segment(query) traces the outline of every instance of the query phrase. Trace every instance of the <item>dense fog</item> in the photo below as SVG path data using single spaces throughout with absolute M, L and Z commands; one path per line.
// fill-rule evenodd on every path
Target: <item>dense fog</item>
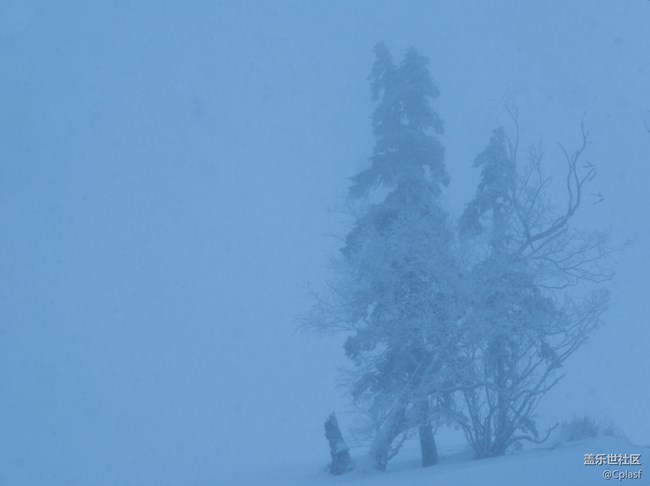
M 650 225 L 647 218 L 650 141 L 650 3 L 644 0 L 538 1 L 232 1 L 49 2 L 42 0 L 0 0 L 0 315 L 0 485 L 186 485 L 249 484 L 280 484 L 281 472 L 299 467 L 318 473 L 330 460 L 322 422 L 334 410 L 347 436 L 358 417 L 341 382 L 341 370 L 351 366 L 342 349 L 345 334 L 324 337 L 299 331 L 300 317 L 312 307 L 311 293 L 333 279 L 332 266 L 351 224 L 344 207 L 351 177 L 367 167 L 372 150 L 370 74 L 376 44 L 383 41 L 398 59 L 412 45 L 429 60 L 430 73 L 440 93 L 433 106 L 444 122 L 445 164 L 452 181 L 441 196 L 453 217 L 459 216 L 474 193 L 479 176 L 471 165 L 497 125 L 510 123 L 502 101 L 513 99 L 519 109 L 522 146 L 543 142 L 545 169 L 558 176 L 558 205 L 563 205 L 561 175 L 565 164 L 558 142 L 573 150 L 581 144 L 580 121 L 591 131 L 585 159 L 598 168 L 575 223 L 584 228 L 611 228 L 613 244 L 620 245 L 610 304 L 601 326 L 563 367 L 566 376 L 541 402 L 537 415 L 542 426 L 584 415 L 615 424 L 634 445 L 650 445 L 649 343 Z

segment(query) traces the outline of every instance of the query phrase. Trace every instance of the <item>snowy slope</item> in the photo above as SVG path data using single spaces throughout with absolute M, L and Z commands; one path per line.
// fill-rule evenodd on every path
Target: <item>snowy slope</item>
M 650 460 L 650 447 L 637 447 L 624 438 L 599 437 L 586 440 L 573 442 L 552 448 L 548 446 L 541 448 L 524 450 L 504 457 L 476 461 L 467 458 L 465 454 L 458 454 L 442 458 L 440 465 L 424 469 L 418 467 L 416 460 L 396 460 L 388 472 L 382 473 L 370 470 L 362 465 L 350 474 L 337 477 L 330 476 L 318 465 L 294 467 L 289 470 L 278 468 L 274 470 L 242 472 L 222 484 L 236 484 L 242 486 L 428 486 L 436 485 L 453 486 L 490 486 L 513 485 L 536 486 L 588 486 L 608 483 L 603 476 L 606 471 L 626 471 L 630 473 L 642 471 L 639 479 L 630 479 L 632 486 L 650 484 L 646 462 Z M 584 466 L 584 455 L 589 453 L 641 454 L 641 466 Z M 362 456 L 356 462 L 363 462 Z M 618 484 L 617 479 L 610 479 Z

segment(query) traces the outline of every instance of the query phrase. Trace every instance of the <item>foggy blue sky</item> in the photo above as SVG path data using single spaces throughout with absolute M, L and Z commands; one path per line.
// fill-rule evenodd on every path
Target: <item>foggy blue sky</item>
M 620 257 L 612 304 L 603 327 L 567 367 L 568 377 L 540 410 L 549 422 L 585 413 L 615 421 L 634 442 L 650 444 L 649 388 L 650 240 L 649 208 L 650 98 L 650 3 L 642 0 L 447 1 L 146 1 L 132 2 L 0 0 L 0 436 L 0 485 L 152 485 L 211 484 L 255 458 L 268 467 L 281 461 L 327 461 L 321 422 L 332 409 L 344 411 L 348 404 L 337 387 L 338 367 L 345 365 L 339 339 L 321 340 L 295 333 L 295 317 L 309 306 L 308 289 L 322 285 L 347 224 L 339 212 L 350 176 L 364 167 L 371 152 L 369 74 L 374 43 L 382 40 L 398 55 L 412 44 L 430 59 L 432 75 L 441 92 L 436 108 L 445 123 L 446 164 L 453 180 L 446 196 L 457 213 L 473 192 L 476 176 L 469 167 L 496 125 L 507 121 L 499 102 L 507 92 L 517 95 L 525 144 L 543 138 L 550 171 L 562 166 L 556 142 L 577 146 L 582 112 L 593 137 L 587 156 L 600 170 L 594 187 L 605 195 L 603 204 L 585 204 L 584 225 L 612 226 L 618 241 L 633 240 Z

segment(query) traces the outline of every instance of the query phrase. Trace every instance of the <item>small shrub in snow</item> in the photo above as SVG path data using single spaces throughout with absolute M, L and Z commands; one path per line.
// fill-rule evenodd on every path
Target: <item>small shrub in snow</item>
M 576 441 L 598 436 L 599 434 L 599 429 L 598 425 L 594 419 L 589 417 L 583 416 L 585 417 L 574 417 L 571 421 L 563 423 L 562 427 L 564 434 L 564 439 L 567 441 Z
M 615 426 L 612 422 L 598 423 L 595 419 L 585 416 L 580 417 L 575 417 L 571 420 L 563 423 L 560 429 L 560 435 L 559 442 L 566 442 L 577 441 L 599 436 L 622 437 L 623 435 L 619 428 Z

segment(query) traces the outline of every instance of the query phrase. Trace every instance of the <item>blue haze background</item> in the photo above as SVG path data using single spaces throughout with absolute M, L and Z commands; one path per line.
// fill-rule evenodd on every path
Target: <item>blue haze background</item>
M 582 112 L 593 135 L 588 158 L 600 168 L 595 187 L 606 197 L 602 204 L 586 201 L 583 224 L 612 227 L 618 241 L 633 240 L 621 255 L 606 324 L 567 366 L 568 376 L 539 409 L 543 424 L 584 414 L 616 422 L 633 442 L 650 445 L 650 325 L 650 227 L 647 217 L 650 137 L 650 2 L 641 0 L 429 1 L 143 1 L 133 2 L 0 0 L 0 453 L 0 485 L 220 485 L 246 471 L 282 471 L 306 462 L 320 468 L 328 458 L 321 424 L 330 410 L 340 410 L 344 429 L 352 425 L 343 391 L 336 387 L 339 367 L 345 365 L 339 338 L 321 340 L 296 333 L 295 316 L 309 308 L 308 287 L 319 288 L 329 277 L 328 258 L 334 256 L 347 227 L 340 211 L 348 178 L 364 166 L 372 147 L 369 118 L 372 109 L 367 81 L 374 43 L 383 39 L 396 55 L 412 44 L 431 60 L 432 73 L 441 93 L 436 108 L 445 122 L 446 162 L 453 181 L 446 197 L 457 214 L 475 188 L 471 163 L 499 122 L 507 122 L 499 102 L 505 93 L 516 93 L 525 142 L 544 141 L 550 171 L 562 170 L 556 141 L 577 146 Z

